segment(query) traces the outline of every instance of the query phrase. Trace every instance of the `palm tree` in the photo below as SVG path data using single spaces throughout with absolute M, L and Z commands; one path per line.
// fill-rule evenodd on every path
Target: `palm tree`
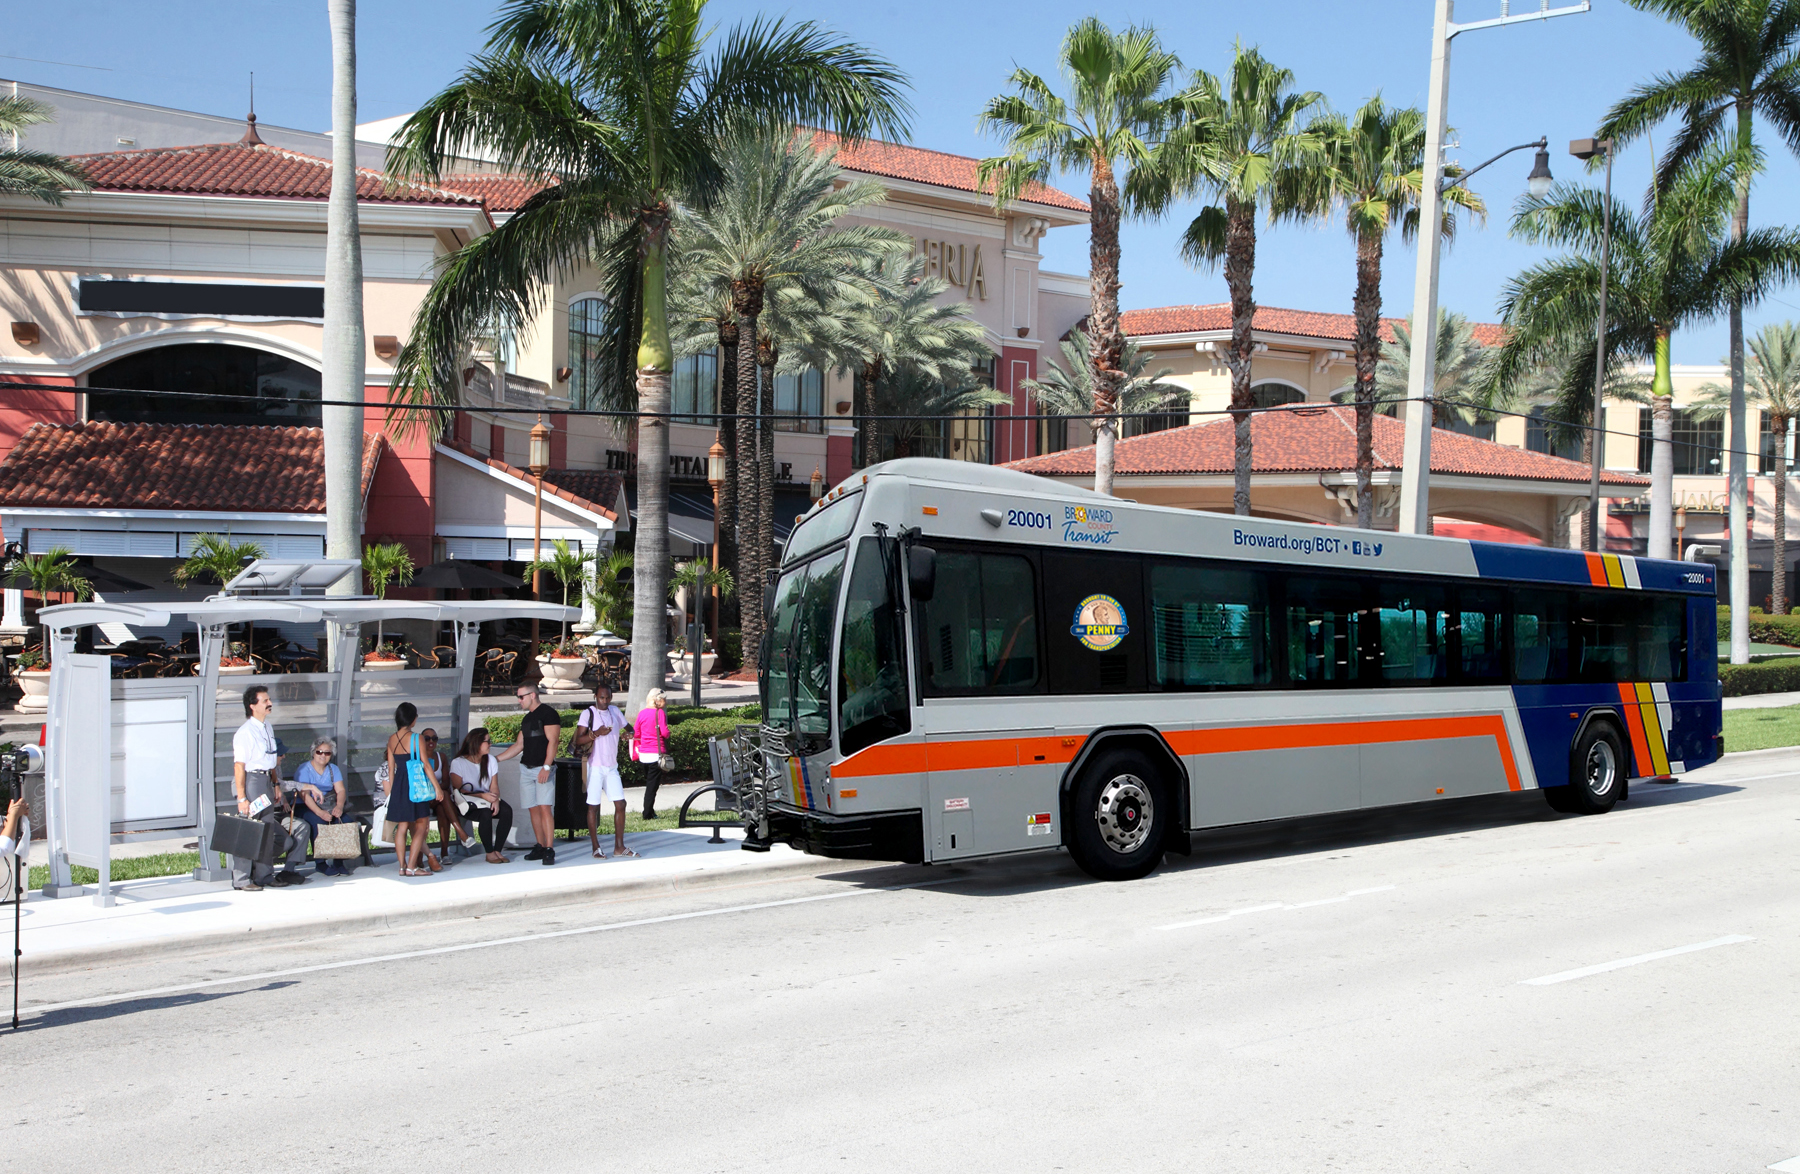
M 1661 74 L 1636 88 L 1609 112 L 1598 134 L 1622 144 L 1649 133 L 1665 118 L 1678 117 L 1681 125 L 1657 171 L 1657 190 L 1670 191 L 1679 176 L 1711 149 L 1727 148 L 1745 160 L 1755 152 L 1754 119 L 1759 113 L 1791 147 L 1800 148 L 1800 5 L 1791 0 L 1628 0 L 1634 7 L 1655 13 L 1687 30 L 1700 44 L 1700 56 L 1685 72 Z M 1743 300 L 1731 299 L 1727 306 L 1731 379 L 1730 426 L 1733 441 L 1729 458 L 1731 662 L 1749 662 L 1749 545 Z M 1747 167 L 1737 171 L 1730 228 L 1732 242 L 1741 244 L 1749 235 L 1749 197 L 1754 173 Z
M 385 599 L 389 585 L 403 586 L 410 582 L 416 569 L 407 547 L 402 543 L 371 544 L 361 553 L 362 569 L 369 582 L 371 593 L 376 599 Z M 383 624 L 378 618 L 375 648 L 378 652 L 383 646 Z
M 888 431 L 894 442 L 894 458 L 901 459 L 912 456 L 914 445 L 922 441 L 940 440 L 943 421 L 955 416 L 988 409 L 1008 401 L 1003 394 L 964 373 L 948 383 L 921 369 L 909 366 L 880 381 L 875 398 L 875 413 L 889 418 Z
M 1093 400 L 1093 366 L 1089 356 L 1091 341 L 1079 328 L 1061 343 L 1062 363 L 1047 357 L 1043 360 L 1043 373 L 1039 379 L 1025 381 L 1022 386 L 1034 399 L 1039 413 L 1070 417 L 1091 415 Z M 1175 370 L 1166 367 L 1147 377 L 1144 373 L 1153 356 L 1128 340 L 1121 354 L 1120 367 L 1125 379 L 1116 396 L 1115 409 L 1126 418 L 1123 435 L 1128 436 L 1143 430 L 1143 414 L 1169 411 L 1185 406 L 1191 395 L 1186 386 L 1165 381 Z
M 1416 239 L 1424 169 L 1425 118 L 1417 108 L 1389 108 L 1377 94 L 1346 120 L 1333 118 L 1313 128 L 1325 138 L 1326 163 L 1318 174 L 1320 194 L 1344 206 L 1347 228 L 1356 242 L 1356 284 L 1352 302 L 1356 326 L 1353 348 L 1355 367 L 1357 526 L 1372 527 L 1372 423 L 1378 391 L 1377 365 L 1382 361 L 1380 288 L 1384 248 L 1389 232 L 1398 226 L 1405 241 Z M 1442 231 L 1447 239 L 1454 233 L 1453 205 L 1478 213 L 1484 210 L 1479 198 L 1460 184 L 1446 191 Z M 1296 210 L 1304 215 L 1313 209 L 1302 206 Z
M 1750 356 L 1746 371 L 1746 403 L 1760 410 L 1775 441 L 1774 462 L 1773 555 L 1771 613 L 1781 615 L 1788 612 L 1786 509 L 1787 469 L 1787 437 L 1791 422 L 1800 417 L 1800 326 L 1790 321 L 1767 325 L 1748 341 Z M 1701 387 L 1697 406 L 1716 410 L 1730 407 L 1730 385 L 1708 384 Z
M 72 161 L 50 153 L 9 149 L 0 150 L 0 194 L 29 196 L 59 206 L 66 191 L 88 191 L 90 186 L 80 166 Z M 14 139 L 28 127 L 52 121 L 54 109 L 29 97 L 0 97 L 0 136 Z
M 580 588 L 586 583 L 589 566 L 599 560 L 598 552 L 585 552 L 572 548 L 567 539 L 555 539 L 548 553 L 528 562 L 523 571 L 523 582 L 530 585 L 539 571 L 548 574 L 562 586 L 562 605 L 567 608 L 569 587 L 573 584 Z M 563 634 L 556 647 L 557 652 L 567 655 L 571 652 L 568 624 L 565 618 L 562 628 Z
M 851 335 L 843 344 L 858 360 L 865 467 L 881 460 L 881 427 L 876 406 L 883 396 L 883 385 L 903 371 L 919 372 L 940 383 L 960 383 L 971 368 L 991 357 L 984 327 L 973 318 L 967 302 L 946 303 L 939 300 L 951 286 L 943 276 L 926 276 L 926 261 L 922 256 L 881 260 L 869 265 L 865 273 L 871 304 L 848 315 Z
M 456 403 L 465 346 L 494 323 L 524 334 L 556 273 L 585 263 L 594 266 L 612 308 L 599 387 L 606 407 L 643 413 L 638 428 L 640 517 L 635 542 L 645 572 L 634 580 L 635 607 L 649 617 L 662 615 L 668 569 L 668 425 L 672 360 L 666 306 L 668 237 L 677 196 L 703 203 L 721 184 L 719 148 L 731 130 L 747 122 L 768 127 L 817 122 L 853 142 L 877 131 L 904 137 L 908 111 L 899 91 L 904 76 L 879 57 L 814 25 L 759 19 L 717 35 L 701 24 L 705 0 L 508 0 L 485 48 L 456 81 L 408 119 L 389 158 L 393 171 L 432 178 L 470 147 L 481 146 L 507 171 L 544 178 L 547 185 L 504 223 L 449 256 L 419 307 L 412 338 L 399 356 L 390 394 L 397 400 L 440 406 Z M 635 624 L 631 694 L 639 698 L 662 681 L 663 624 Z
M 1654 365 L 1650 393 L 1659 399 L 1671 396 L 1670 337 L 1676 329 L 1712 321 L 1735 306 L 1754 304 L 1779 284 L 1800 273 L 1800 232 L 1763 229 L 1728 240 L 1724 234 L 1736 191 L 1739 162 L 1734 153 L 1710 150 L 1692 164 L 1640 214 L 1615 199 L 1609 206 L 1600 192 L 1562 183 L 1541 199 L 1528 197 L 1519 202 L 1510 231 L 1528 242 L 1569 248 L 1570 253 L 1529 268 L 1508 283 L 1501 308 L 1508 336 L 1494 358 L 1493 390 L 1504 395 L 1549 365 L 1561 371 L 1551 418 L 1590 421 L 1596 356 L 1592 339 L 1600 284 L 1599 251 L 1603 227 L 1611 225 L 1606 352 L 1609 372 L 1629 359 Z M 1673 467 L 1664 442 L 1653 446 L 1651 511 L 1653 522 L 1670 512 Z M 1660 526 L 1654 556 L 1667 555 L 1667 525 Z
M 594 611 L 596 627 L 629 638 L 632 633 L 631 582 L 628 574 L 633 564 L 633 555 L 628 551 L 614 550 L 597 560 L 586 598 Z
M 738 546 L 738 577 L 749 593 L 740 617 L 746 643 L 756 647 L 761 637 L 763 586 L 772 560 L 774 456 L 769 380 L 759 377 L 759 365 L 771 375 L 781 341 L 758 326 L 768 302 L 787 290 L 820 307 L 837 299 L 868 257 L 900 254 L 910 247 L 910 239 L 896 230 L 874 225 L 834 226 L 842 216 L 885 200 L 885 189 L 875 180 L 859 180 L 839 187 L 835 148 L 816 146 L 811 136 L 787 129 L 746 127 L 731 135 L 717 150 L 726 185 L 704 206 L 679 208 L 674 228 L 679 250 L 678 290 L 696 292 L 701 314 L 714 307 L 721 292 L 729 296 L 740 342 L 735 355 L 736 410 L 741 417 L 755 417 L 753 426 L 737 429 L 735 459 L 751 491 L 742 498 L 756 515 L 747 529 L 753 537 Z
M 1306 114 L 1322 109 L 1324 98 L 1316 92 L 1295 92 L 1292 72 L 1269 63 L 1257 49 L 1238 44 L 1225 81 L 1198 70 L 1178 100 L 1180 124 L 1168 133 L 1151 166 L 1142 170 L 1145 203 L 1158 209 L 1183 195 L 1201 191 L 1216 200 L 1191 221 L 1183 236 L 1182 251 L 1189 263 L 1207 269 L 1222 262 L 1232 308 L 1232 337 L 1225 361 L 1231 373 L 1231 409 L 1235 425 L 1234 511 L 1241 516 L 1250 512 L 1253 288 L 1257 216 L 1266 209 L 1271 216 L 1292 207 L 1291 193 L 1317 189 L 1327 159 L 1325 137 L 1318 129 L 1301 125 Z
M 10 580 L 22 579 L 30 585 L 38 600 L 40 609 L 48 604 L 53 593 L 70 592 L 78 602 L 92 598 L 92 584 L 78 573 L 78 569 L 68 548 L 57 546 L 40 555 L 20 555 L 12 562 Z M 49 667 L 49 647 L 47 639 L 47 626 L 40 624 L 41 632 L 37 652 L 41 665 L 27 665 L 25 655 L 21 655 L 19 668 Z
M 356 0 L 327 0 L 332 49 L 332 171 L 328 198 L 322 348 L 321 424 L 326 498 L 326 556 L 335 559 L 357 558 L 362 539 L 362 466 L 365 386 L 366 380 L 362 266 L 356 184 Z M 335 593 L 355 594 L 356 586 L 347 575 L 330 588 Z
M 1475 337 L 1474 328 L 1465 316 L 1439 306 L 1436 351 L 1436 378 L 1431 395 L 1442 400 L 1439 414 L 1473 423 L 1480 419 L 1483 409 L 1498 406 L 1488 402 L 1496 351 L 1481 344 Z M 1409 389 L 1412 320 L 1410 316 L 1393 327 L 1394 342 L 1383 349 L 1373 375 L 1373 392 L 1370 407 L 1391 416 L 1407 397 Z M 1361 387 L 1356 392 L 1360 411 Z
M 196 581 L 213 583 L 223 586 L 238 575 L 250 561 L 266 557 L 266 549 L 256 541 L 233 542 L 227 537 L 206 533 L 196 535 L 188 556 L 174 572 L 176 583 L 186 586 Z
M 977 183 L 993 183 L 997 210 L 1001 210 L 1058 170 L 1090 174 L 1090 331 L 1097 344 L 1093 349 L 1096 434 L 1096 491 L 1111 495 L 1116 401 L 1125 376 L 1120 366 L 1125 342 L 1119 319 L 1120 222 L 1125 214 L 1137 211 L 1141 203 L 1132 193 L 1131 178 L 1145 162 L 1174 115 L 1172 91 L 1181 64 L 1176 56 L 1164 50 L 1154 27 L 1131 26 L 1116 34 L 1095 16 L 1079 20 L 1064 36 L 1058 64 L 1070 91 L 1066 98 L 1035 72 L 1016 67 L 1009 80 L 1015 92 L 991 99 L 981 117 L 982 127 L 1003 137 L 1006 154 L 981 160 Z M 1129 167 L 1123 193 L 1117 171 Z
M 678 565 L 670 576 L 671 599 L 679 589 L 686 588 L 690 590 L 689 600 L 692 612 L 697 616 L 701 613 L 703 601 L 712 593 L 716 591 L 721 601 L 735 594 L 735 580 L 729 568 L 721 566 L 715 569 L 702 559 L 695 559 Z M 714 640 L 718 640 L 718 633 L 714 632 Z

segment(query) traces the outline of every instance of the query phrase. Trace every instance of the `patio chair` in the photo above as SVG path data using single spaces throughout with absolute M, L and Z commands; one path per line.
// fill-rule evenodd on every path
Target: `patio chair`
M 505 683 L 500 673 L 499 664 L 500 658 L 505 655 L 505 650 L 495 647 L 489 647 L 478 652 L 475 666 L 475 679 L 477 684 L 485 686 L 499 685 Z
M 432 648 L 431 652 L 434 662 L 434 667 L 441 668 L 454 668 L 456 661 L 456 647 L 449 645 L 437 645 Z

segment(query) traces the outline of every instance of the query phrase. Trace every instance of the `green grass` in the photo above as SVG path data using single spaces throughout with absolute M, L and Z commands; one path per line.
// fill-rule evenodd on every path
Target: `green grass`
M 1800 705 L 1771 708 L 1726 710 L 1723 716 L 1725 749 L 1731 752 L 1800 746 Z
M 180 875 L 191 872 L 199 866 L 199 852 L 174 852 L 144 856 L 115 858 L 110 863 L 110 876 L 113 881 Z M 79 885 L 97 884 L 99 875 L 95 869 L 82 866 L 71 866 L 72 883 Z M 49 879 L 48 866 L 36 866 L 30 869 L 29 886 L 31 890 L 41 889 Z

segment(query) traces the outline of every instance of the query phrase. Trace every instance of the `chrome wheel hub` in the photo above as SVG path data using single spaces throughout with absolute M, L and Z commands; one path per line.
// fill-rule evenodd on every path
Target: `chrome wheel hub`
M 1125 774 L 1114 778 L 1103 787 L 1097 804 L 1096 819 L 1103 840 L 1109 849 L 1126 856 L 1141 848 L 1148 838 L 1153 823 L 1154 807 L 1150 787 L 1135 775 Z
M 1612 790 L 1617 778 L 1617 762 L 1611 745 L 1603 740 L 1594 742 L 1588 753 L 1586 764 L 1586 782 L 1589 792 L 1597 798 L 1606 796 Z

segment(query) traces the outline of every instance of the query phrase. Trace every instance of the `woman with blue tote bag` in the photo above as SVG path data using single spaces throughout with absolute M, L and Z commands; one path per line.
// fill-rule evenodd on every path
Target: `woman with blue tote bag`
M 395 711 L 396 732 L 387 740 L 386 757 L 388 783 L 386 819 L 398 825 L 395 840 L 400 875 L 404 877 L 424 876 L 441 870 L 441 865 L 425 851 L 429 828 L 436 804 L 444 796 L 429 757 L 421 752 L 419 735 L 412 730 L 417 718 L 417 708 L 409 702 L 402 702 Z M 410 832 L 410 852 L 407 841 Z

